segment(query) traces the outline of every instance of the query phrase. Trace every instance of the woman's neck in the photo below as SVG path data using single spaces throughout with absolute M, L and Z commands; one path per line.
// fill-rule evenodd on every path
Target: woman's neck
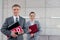
M 31 19 L 32 23 L 34 20 L 35 19 Z

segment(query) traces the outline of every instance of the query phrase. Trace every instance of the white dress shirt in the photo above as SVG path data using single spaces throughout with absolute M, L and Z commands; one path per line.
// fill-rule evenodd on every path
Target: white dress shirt
M 35 20 L 31 21 L 30 19 L 30 24 L 33 25 L 35 24 Z
M 19 16 L 13 16 L 14 22 L 16 22 L 16 19 L 17 17 L 19 22 Z

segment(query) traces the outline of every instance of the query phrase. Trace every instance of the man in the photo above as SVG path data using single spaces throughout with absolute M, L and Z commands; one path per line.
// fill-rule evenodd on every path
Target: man
M 12 6 L 13 14 L 13 16 L 8 18 L 7 17 L 3 25 L 2 26 L 1 31 L 4 35 L 8 36 L 6 35 L 10 36 L 8 38 L 8 40 L 23 40 L 23 35 L 22 34 L 24 33 L 19 33 L 17 36 L 13 31 L 7 30 L 8 26 L 17 21 L 18 21 L 20 25 L 23 29 L 24 30 L 25 30 L 25 19 L 20 16 L 19 15 L 20 9 L 21 7 L 17 4 L 16 4 Z M 26 31 L 24 31 L 24 32 L 25 32 Z M 11 36 L 12 36 L 12 37 L 11 38 Z

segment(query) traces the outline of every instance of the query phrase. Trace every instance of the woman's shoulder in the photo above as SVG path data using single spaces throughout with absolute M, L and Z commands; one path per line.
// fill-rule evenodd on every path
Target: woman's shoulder
M 25 22 L 28 23 L 30 23 L 30 21 Z
M 39 20 L 35 20 L 35 22 L 39 22 Z

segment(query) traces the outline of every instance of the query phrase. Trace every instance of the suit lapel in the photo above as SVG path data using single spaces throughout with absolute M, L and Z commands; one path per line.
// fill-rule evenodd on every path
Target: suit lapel
M 29 26 L 31 26 L 30 20 L 29 22 Z
M 19 15 L 19 24 L 21 25 L 20 21 L 21 23 L 21 17 Z
M 12 15 L 11 19 L 11 23 L 14 23 L 14 19 Z
M 36 21 L 33 23 L 36 24 Z

